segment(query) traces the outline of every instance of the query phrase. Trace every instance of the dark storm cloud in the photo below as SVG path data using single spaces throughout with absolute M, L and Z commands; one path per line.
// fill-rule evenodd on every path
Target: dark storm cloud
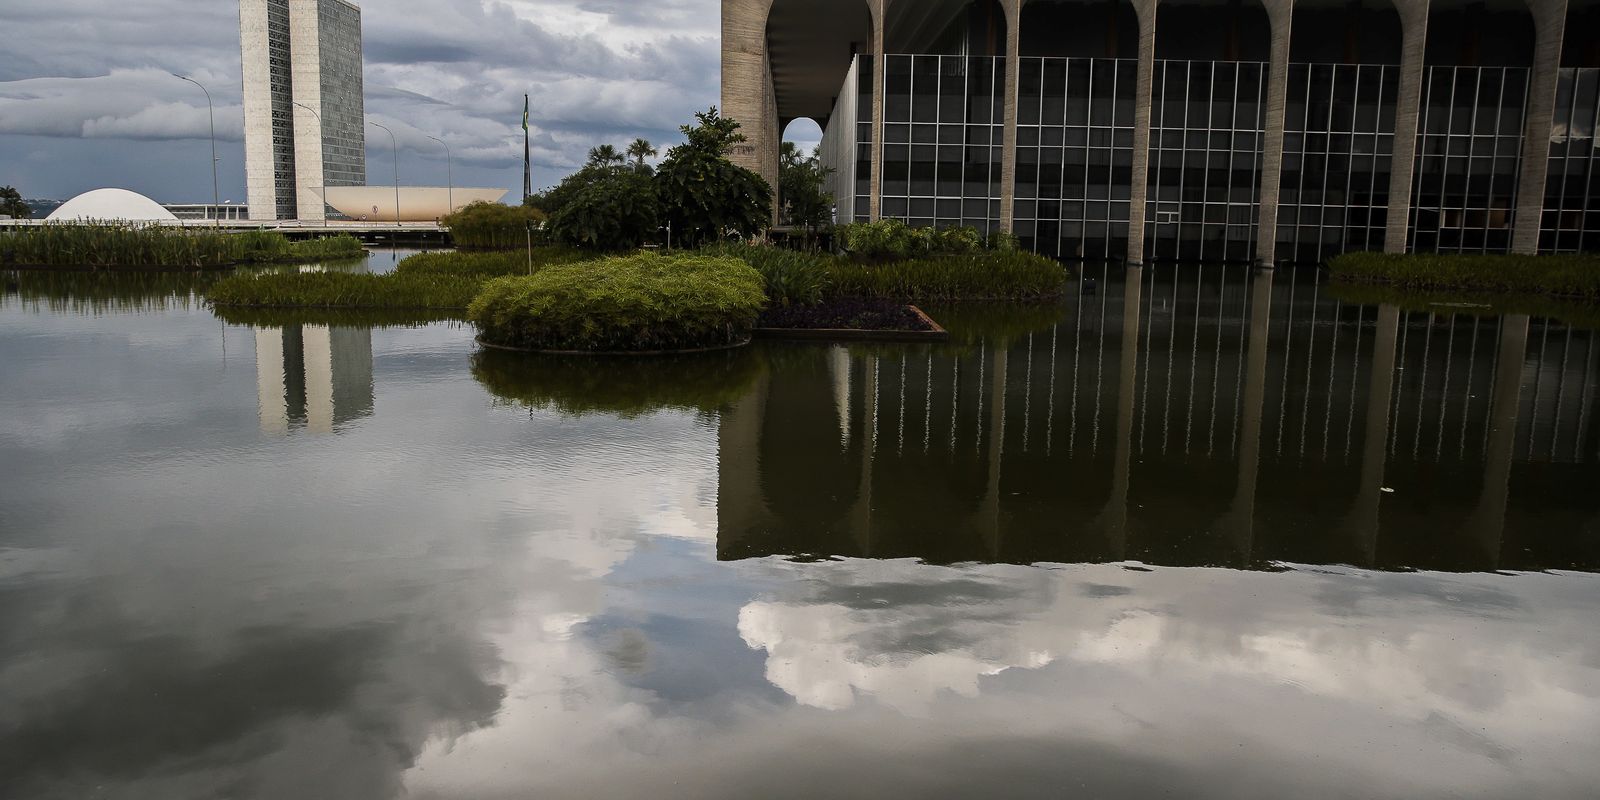
M 522 94 L 531 97 L 536 184 L 550 184 L 576 166 L 595 143 L 622 144 L 639 135 L 669 146 L 693 112 L 718 102 L 718 1 L 672 0 L 655 4 L 538 0 L 376 0 L 363 4 L 367 112 L 397 132 L 403 181 L 424 183 L 443 180 L 443 151 L 430 135 L 448 141 L 457 162 L 457 182 L 510 187 L 520 183 Z M 91 0 L 67 0 L 49 4 L 7 4 L 0 14 L 9 53 L 0 65 L 0 182 L 18 185 L 28 196 L 66 196 L 103 185 L 122 185 L 156 196 L 180 199 L 210 193 L 205 158 L 188 160 L 200 167 L 153 174 L 135 166 L 160 150 L 162 160 L 185 164 L 176 152 L 201 146 L 210 133 L 204 94 L 169 73 L 192 74 L 211 90 L 219 136 L 225 143 L 243 140 L 237 7 L 234 2 L 194 3 L 187 0 L 140 0 L 111 6 Z M 243 165 L 236 144 L 224 147 L 221 164 L 224 194 L 243 195 Z M 388 172 L 388 142 L 374 139 L 367 155 Z

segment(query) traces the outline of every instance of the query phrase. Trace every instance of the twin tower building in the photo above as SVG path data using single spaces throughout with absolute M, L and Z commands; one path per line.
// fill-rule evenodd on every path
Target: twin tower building
M 1600 0 L 722 0 L 722 111 L 742 123 L 748 140 L 735 157 L 776 184 L 779 145 L 788 123 L 806 117 L 821 125 L 839 221 L 898 218 L 914 225 L 966 225 L 1013 232 L 1030 249 L 1061 258 L 1316 263 L 1343 251 L 1514 253 L 1600 251 L 1600 158 L 1595 132 L 1600 95 Z
M 247 191 L 251 219 L 325 220 L 326 206 L 320 191 L 326 187 L 366 185 L 361 11 L 347 0 L 240 0 Z

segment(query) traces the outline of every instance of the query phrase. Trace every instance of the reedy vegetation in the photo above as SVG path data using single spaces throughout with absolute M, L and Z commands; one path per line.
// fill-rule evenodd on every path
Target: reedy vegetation
M 361 258 L 364 254 L 360 241 L 347 235 L 293 242 L 279 232 L 267 231 L 228 233 L 211 230 L 170 226 L 102 223 L 49 224 L 25 229 L 0 237 L 0 251 L 14 264 L 23 266 L 107 269 L 130 268 L 183 270 L 223 268 L 242 264 L 303 263 Z
M 1328 264 L 1335 281 L 1363 283 L 1378 283 L 1411 290 L 1440 290 L 1536 294 L 1600 300 L 1600 257 L 1589 255 L 1557 255 L 1535 256 L 1510 255 L 1390 254 L 1363 252 L 1335 256 Z
M 546 218 L 544 212 L 528 206 L 514 207 L 480 201 L 468 205 L 441 219 L 441 225 L 449 231 L 454 245 L 462 250 L 503 250 L 524 248 L 531 236 L 538 243 L 543 235 L 541 228 Z

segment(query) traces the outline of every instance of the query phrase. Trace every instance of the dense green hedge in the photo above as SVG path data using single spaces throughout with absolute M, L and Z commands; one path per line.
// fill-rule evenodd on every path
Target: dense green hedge
M 23 229 L 0 239 L 0 253 L 7 262 L 23 266 L 109 269 L 114 268 L 136 268 L 182 270 L 220 268 L 242 264 L 301 263 L 359 258 L 365 255 L 359 240 L 346 235 L 296 242 L 275 231 L 228 233 L 193 227 L 91 223 L 42 225 Z
M 490 280 L 469 307 L 468 318 L 478 326 L 486 343 L 529 350 L 607 352 L 666 351 L 714 347 L 746 340 L 765 301 L 761 276 L 747 264 L 733 258 L 694 254 L 668 256 L 643 253 L 594 261 L 549 265 L 530 276 L 509 276 Z
M 1330 260 L 1329 268 L 1336 281 L 1380 283 L 1413 290 L 1444 290 L 1541 294 L 1600 299 L 1600 257 L 1580 255 L 1521 256 L 1511 255 L 1389 254 L 1363 252 L 1340 255 Z
M 464 249 L 489 250 L 525 249 L 530 239 L 536 243 L 542 240 L 545 215 L 542 211 L 528 207 L 515 207 L 479 201 L 468 205 L 441 219 L 440 224 L 449 231 L 456 247 Z
M 497 399 L 575 417 L 598 413 L 630 418 L 664 409 L 712 412 L 746 395 L 761 371 L 762 362 L 757 353 L 745 349 L 645 358 L 600 358 L 564 355 L 538 355 L 483 349 L 472 358 L 472 375 Z

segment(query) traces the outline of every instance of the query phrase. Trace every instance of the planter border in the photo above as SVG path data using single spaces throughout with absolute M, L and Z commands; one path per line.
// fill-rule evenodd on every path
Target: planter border
M 907 305 L 909 309 L 931 329 L 922 331 L 900 330 L 835 329 L 799 328 L 757 328 L 752 332 L 756 338 L 776 340 L 818 341 L 870 341 L 915 343 L 924 342 L 942 342 L 950 340 L 950 333 L 915 305 Z
M 712 347 L 675 350 L 641 351 L 586 351 L 564 350 L 541 350 L 512 347 L 488 342 L 480 335 L 473 340 L 482 347 L 502 351 L 529 354 L 561 356 L 590 356 L 613 357 L 687 355 L 727 351 L 745 347 L 750 343 L 753 337 L 748 336 L 737 342 Z

